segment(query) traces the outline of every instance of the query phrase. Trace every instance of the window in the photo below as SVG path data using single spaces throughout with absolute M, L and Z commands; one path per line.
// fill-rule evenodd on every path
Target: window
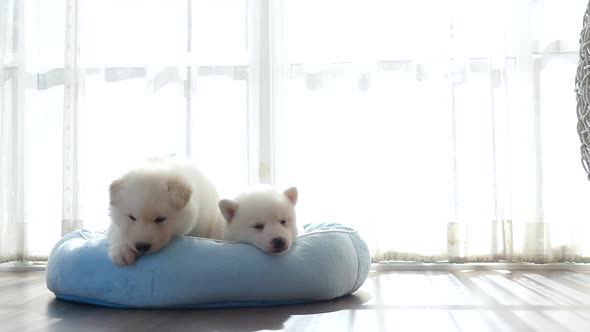
M 340 222 L 359 229 L 369 244 L 375 261 L 404 260 L 416 261 L 477 260 L 540 261 L 587 260 L 590 248 L 583 242 L 590 213 L 583 202 L 590 189 L 579 161 L 574 86 L 579 34 L 586 3 L 581 0 L 475 1 L 471 0 L 369 1 L 277 1 L 257 0 L 117 1 L 57 0 L 37 3 L 12 0 L 2 5 L 0 34 L 1 80 L 0 256 L 2 260 L 45 257 L 61 234 L 78 227 L 105 228 L 108 223 L 106 189 L 113 178 L 139 160 L 152 155 L 188 156 L 210 174 L 223 196 L 231 196 L 249 183 L 265 182 L 284 187 L 296 185 L 302 193 L 298 205 L 299 222 Z

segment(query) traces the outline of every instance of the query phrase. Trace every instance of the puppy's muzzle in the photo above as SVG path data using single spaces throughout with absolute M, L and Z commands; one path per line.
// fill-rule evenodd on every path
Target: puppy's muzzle
M 278 237 L 271 240 L 271 245 L 273 253 L 279 253 L 287 249 L 286 247 L 286 243 L 285 239 Z

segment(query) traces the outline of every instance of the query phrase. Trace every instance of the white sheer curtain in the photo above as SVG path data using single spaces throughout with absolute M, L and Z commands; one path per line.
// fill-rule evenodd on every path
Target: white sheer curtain
M 222 193 L 245 187 L 250 176 L 248 147 L 249 59 L 247 51 L 247 19 L 248 5 L 246 1 L 95 1 L 77 0 L 21 1 L 1 1 L 0 32 L 2 103 L 0 141 L 2 155 L 0 173 L 0 261 L 44 259 L 61 235 L 78 228 L 104 229 L 108 224 L 108 183 L 127 168 L 149 156 L 189 156 L 213 177 Z
M 579 32 L 587 1 L 423 1 L 288 1 L 283 25 L 287 88 L 285 105 L 286 115 L 279 127 L 280 180 L 301 186 L 300 215 L 306 220 L 347 222 L 363 231 L 371 246 L 374 260 L 473 261 L 508 260 L 547 261 L 580 260 L 590 254 L 588 243 L 590 214 L 587 203 L 590 187 L 581 168 L 572 91 L 576 68 Z
M 590 255 L 590 211 L 585 204 L 590 188 L 580 163 L 573 88 L 581 23 L 586 0 L 489 1 L 461 0 L 379 1 L 238 0 L 126 1 L 55 0 L 47 1 L 3 0 L 0 4 L 0 103 L 0 261 L 43 259 L 61 235 L 79 227 L 102 229 L 108 224 L 106 187 L 113 178 L 135 162 L 153 155 L 180 155 L 192 158 L 214 179 L 223 195 L 231 195 L 248 183 L 272 182 L 280 186 L 297 185 L 301 193 L 298 209 L 300 222 L 342 222 L 360 230 L 370 246 L 374 260 L 463 261 L 482 260 L 585 261 Z

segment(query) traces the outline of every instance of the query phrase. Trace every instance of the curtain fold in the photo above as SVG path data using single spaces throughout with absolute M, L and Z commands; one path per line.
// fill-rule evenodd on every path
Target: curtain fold
M 0 4 L 0 20 L 3 24 L 0 33 L 0 59 L 2 60 L 0 70 L 0 201 L 0 262 L 10 260 L 22 260 L 25 256 L 26 240 L 26 229 L 23 222 L 24 216 L 23 168 L 23 124 L 24 118 L 21 110 L 23 106 L 23 92 L 25 88 L 24 75 L 19 68 L 22 63 L 16 55 L 19 51 L 17 43 L 20 31 L 15 27 L 23 17 L 22 10 L 16 5 L 15 1 L 5 1 Z
M 250 0 L 122 1 L 59 0 L 43 1 L 5 0 L 0 2 L 0 260 L 43 260 L 61 235 L 79 228 L 104 229 L 108 224 L 108 184 L 128 167 L 150 156 L 189 156 L 211 176 L 223 197 L 231 197 L 249 183 L 260 181 L 299 188 L 298 217 L 301 225 L 311 222 L 340 222 L 358 229 L 369 244 L 374 262 L 409 261 L 444 262 L 503 261 L 590 262 L 590 212 L 585 203 L 590 187 L 580 163 L 573 86 L 578 56 L 578 39 L 587 0 L 504 0 L 500 1 L 466 0 L 373 1 Z
M 81 29 L 78 23 L 79 17 L 77 0 L 65 0 L 65 13 L 64 75 L 63 130 L 63 157 L 62 212 L 62 234 L 66 234 L 83 227 L 83 222 L 80 213 L 80 194 L 81 190 L 79 180 L 78 161 L 80 157 L 78 152 L 80 139 L 79 133 L 79 96 L 84 90 L 83 80 L 80 80 L 81 71 L 79 59 L 79 33 Z

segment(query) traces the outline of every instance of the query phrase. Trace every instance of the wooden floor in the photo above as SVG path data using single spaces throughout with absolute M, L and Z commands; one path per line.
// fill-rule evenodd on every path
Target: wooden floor
M 554 271 L 420 271 L 372 272 L 360 291 L 350 296 L 322 303 L 263 308 L 169 311 L 112 309 L 78 304 L 58 300 L 46 289 L 44 272 L 0 272 L 0 331 L 168 331 L 256 331 L 260 330 L 279 331 L 429 331 L 590 331 L 590 272 Z

